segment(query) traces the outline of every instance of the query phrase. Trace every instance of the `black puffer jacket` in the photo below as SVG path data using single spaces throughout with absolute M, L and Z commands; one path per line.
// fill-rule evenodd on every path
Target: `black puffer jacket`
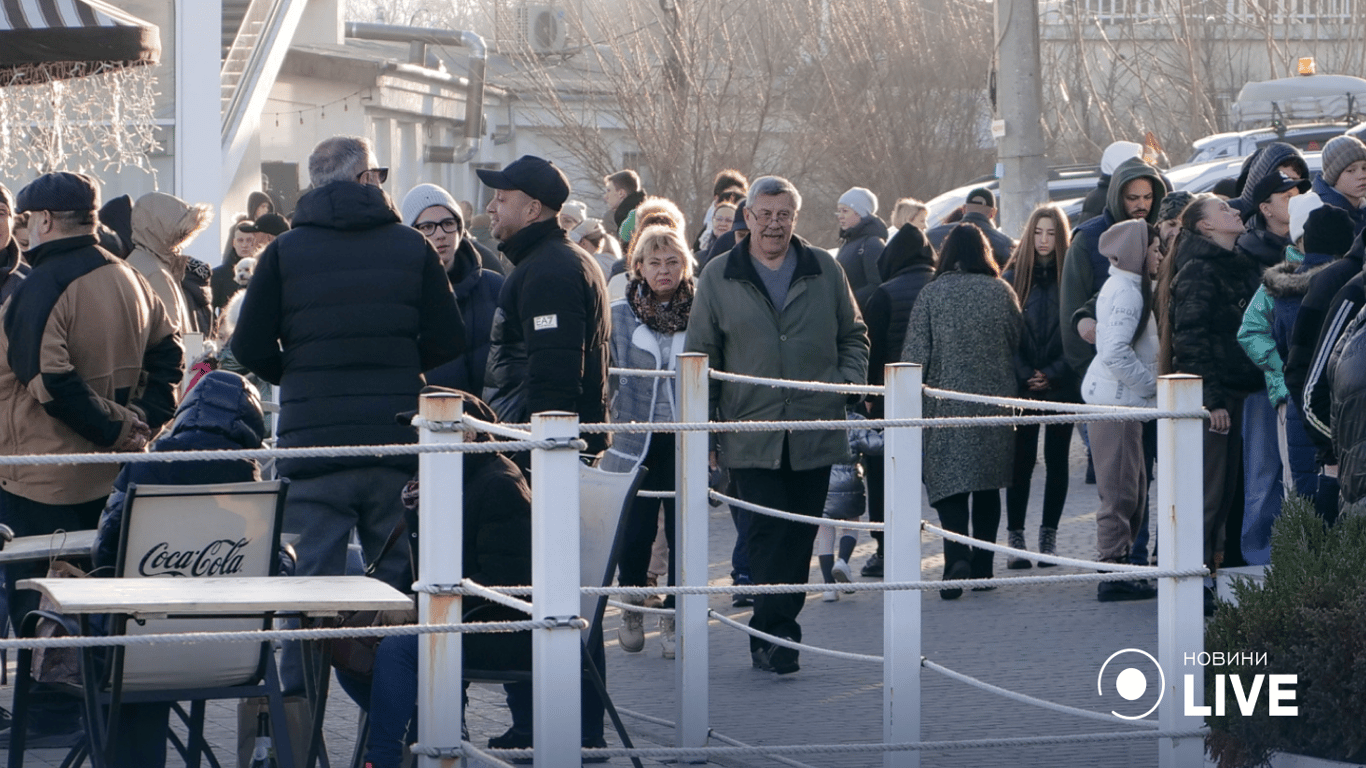
M 254 387 L 238 374 L 217 370 L 204 375 L 183 399 L 172 422 L 162 436 L 149 448 L 153 452 L 204 450 L 260 449 L 264 433 L 264 418 L 259 397 Z M 97 569 L 116 566 L 126 493 L 129 483 L 169 485 L 252 482 L 261 479 L 258 465 L 253 459 L 135 463 L 126 465 L 117 477 L 100 519 L 92 556 Z
M 239 363 L 266 381 L 282 387 L 279 446 L 407 444 L 417 439 L 411 429 L 394 422 L 394 414 L 416 408 L 424 372 L 449 361 L 465 350 L 463 322 L 436 252 L 418 231 L 402 225 L 387 195 L 379 188 L 352 182 L 335 182 L 310 191 L 299 200 L 292 229 L 273 241 L 259 259 L 230 346 Z M 279 474 L 289 477 L 312 477 L 352 467 L 389 466 L 415 471 L 416 456 L 280 460 Z
M 1036 399 L 1069 402 L 1080 402 L 1079 381 L 1064 355 L 1060 317 L 1060 291 L 1056 258 L 1045 262 L 1036 259 L 1033 269 L 1030 290 L 1022 305 L 1024 324 L 1015 357 L 1015 368 L 1021 396 Z M 1030 390 L 1027 383 L 1037 369 L 1049 378 L 1050 389 L 1041 393 Z M 1002 279 L 1013 285 L 1014 269 L 1006 272 Z
M 1249 228 L 1237 240 L 1236 249 L 1263 269 L 1277 265 L 1285 260 L 1285 249 L 1290 243 L 1289 237 L 1275 234 L 1266 228 L 1266 222 L 1261 213 L 1252 214 L 1248 224 Z
M 1350 326 L 1336 352 L 1336 359 L 1331 369 L 1332 389 L 1332 436 L 1339 466 L 1340 497 L 1346 503 L 1358 503 L 1366 499 L 1366 319 L 1366 315 L 1359 315 Z
M 451 266 L 447 273 L 463 318 L 466 352 L 450 362 L 429 371 L 424 375 L 429 385 L 445 387 L 477 395 L 482 393 L 489 350 L 493 319 L 499 293 L 504 282 L 503 274 L 482 267 L 480 258 L 470 238 L 463 238 L 456 249 Z
M 882 282 L 868 296 L 865 302 L 864 319 L 868 329 L 870 344 L 868 381 L 875 384 L 883 383 L 884 365 L 900 361 L 910 314 L 921 289 L 935 277 L 935 252 L 927 242 L 921 230 L 910 223 L 902 226 L 886 245 L 878 261 L 878 269 Z
M 839 232 L 842 241 L 836 259 L 844 270 L 852 291 L 862 305 L 870 292 L 880 284 L 878 261 L 889 235 L 888 227 L 875 215 L 864 216 L 854 227 Z
M 1185 234 L 1175 256 L 1175 276 L 1172 281 L 1169 308 L 1172 331 L 1172 370 L 1202 376 L 1204 404 L 1210 410 L 1227 408 L 1247 395 L 1264 387 L 1264 375 L 1251 361 L 1236 339 L 1244 312 L 1261 282 L 1261 268 L 1245 255 L 1224 249 L 1204 236 Z
M 554 218 L 528 225 L 500 245 L 500 249 L 515 266 L 502 288 L 494 316 L 483 397 L 504 422 L 526 423 L 533 413 L 556 410 L 577 413 L 582 423 L 604 422 L 606 414 L 610 327 L 607 293 L 600 268 L 592 257 L 569 240 Z M 587 435 L 590 453 L 600 452 L 609 444 L 605 435 Z

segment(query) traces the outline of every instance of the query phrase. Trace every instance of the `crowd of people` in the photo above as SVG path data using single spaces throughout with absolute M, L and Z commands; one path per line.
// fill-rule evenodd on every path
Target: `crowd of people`
M 1327 143 L 1318 175 L 1294 147 L 1273 143 L 1252 156 L 1226 196 L 1179 192 L 1126 141 L 1110 147 L 1091 216 L 1075 223 L 1056 204 L 1037 207 L 1016 239 L 998 228 L 992 190 L 972 189 L 953 219 L 929 228 L 924 203 L 899 199 L 885 224 L 874 192 L 854 186 L 840 196 L 832 218 L 840 241 L 828 250 L 796 235 L 804 197 L 788 178 L 720 171 L 700 226 L 691 231 L 678 204 L 650 194 L 632 169 L 604 176 L 603 215 L 594 218 L 556 165 L 534 155 L 477 174 L 493 197 L 480 215 L 435 184 L 418 184 L 394 204 L 369 141 L 344 135 L 320 142 L 308 160 L 311 185 L 287 216 L 268 194 L 253 194 L 216 269 L 183 254 L 212 211 L 161 192 L 102 203 L 98 184 L 80 173 L 45 173 L 14 195 L 0 186 L 0 349 L 0 437 L 6 454 L 162 450 L 198 443 L 258 445 L 266 434 L 257 388 L 280 387 L 280 447 L 414 443 L 416 432 L 394 416 L 412 411 L 426 385 L 464 392 L 479 418 L 522 424 L 539 411 L 572 411 L 584 422 L 677 422 L 677 389 L 669 378 L 609 374 L 609 368 L 674 371 L 680 352 L 706 353 L 713 369 L 744 375 L 846 384 L 881 383 L 887 363 L 919 363 L 927 386 L 1048 402 L 1154 407 L 1159 374 L 1199 374 L 1210 419 L 1204 442 L 1204 556 L 1209 568 L 1265 561 L 1280 503 L 1292 492 L 1312 498 L 1326 521 L 1366 511 L 1366 421 L 1357 405 L 1366 390 L 1366 290 L 1362 286 L 1366 145 L 1345 135 Z M 815 553 L 830 601 L 853 576 L 854 531 L 836 535 L 841 519 L 883 520 L 885 501 L 880 433 L 861 430 L 717 433 L 708 483 L 743 501 L 826 521 L 810 525 L 732 508 L 734 605 L 753 606 L 751 628 L 799 642 L 804 595 L 749 595 L 747 585 L 807 582 Z M 1069 425 L 926 430 L 922 480 L 943 527 L 995 543 L 1005 489 L 1008 569 L 1029 569 L 1030 488 L 1043 440 L 1044 488 L 1033 545 L 1039 556 L 1056 555 L 1074 428 Z M 273 471 L 290 480 L 283 528 L 297 534 L 295 574 L 343 574 L 353 534 L 374 577 L 408 591 L 416 573 L 416 457 L 280 459 Z M 1104 422 L 1081 427 L 1098 493 L 1095 559 L 1110 563 L 1149 563 L 1148 489 L 1155 470 L 1154 423 Z M 466 460 L 465 575 L 495 586 L 529 581 L 531 482 L 526 454 Z M 99 527 L 106 550 L 120 522 L 118 466 L 0 467 L 0 519 L 20 536 Z M 397 766 L 416 699 L 416 642 L 411 636 L 381 642 L 372 678 L 341 680 L 372 717 L 370 765 Z M 857 419 L 883 416 L 881 399 L 713 380 L 710 411 L 716 421 Z M 624 587 L 674 583 L 672 500 L 638 499 L 626 515 L 618 579 Z M 588 453 L 607 471 L 648 470 L 645 489 L 675 490 L 672 433 L 588 434 Z M 964 583 L 994 576 L 992 551 L 946 542 L 941 598 L 961 599 Z M 466 636 L 466 662 L 494 670 L 527 666 L 530 642 L 487 644 Z M 507 685 L 512 726 L 491 748 L 531 746 L 530 684 Z M 30 727 L 30 746 L 77 730 L 76 710 L 50 702 Z M 753 667 L 783 676 L 801 669 L 798 651 L 750 637 Z M 1099 601 L 1149 600 L 1157 590 L 1143 579 L 1100 583 Z M 583 745 L 604 746 L 602 701 L 584 687 Z M 626 653 L 645 650 L 644 615 L 625 609 L 617 636 Z M 993 406 L 927 398 L 926 416 L 999 415 Z M 11 586 L 31 571 L 11 565 L 5 585 L 15 627 L 36 601 Z M 299 648 L 286 645 L 281 674 L 287 693 L 304 690 Z M 194 332 L 208 339 L 203 359 L 185 360 L 181 338 Z M 175 465 L 176 482 L 200 482 L 211 465 Z M 865 579 L 882 576 L 883 540 L 860 570 Z M 146 732 L 164 740 L 165 709 L 150 709 Z M 659 624 L 664 657 L 675 653 L 672 617 Z M 178 401 L 177 389 L 188 365 L 206 371 Z M 141 766 L 165 762 L 161 751 L 132 752 Z M 588 657 L 603 671 L 601 636 Z

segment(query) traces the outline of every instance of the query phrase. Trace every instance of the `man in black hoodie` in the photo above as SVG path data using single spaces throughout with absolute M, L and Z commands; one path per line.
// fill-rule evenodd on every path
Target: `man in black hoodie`
M 604 201 L 608 207 L 614 226 L 611 234 L 616 235 L 628 215 L 643 202 L 646 196 L 640 177 L 634 170 L 626 169 L 612 174 L 603 179 L 605 188 Z
M 395 422 L 395 414 L 416 408 L 425 372 L 453 359 L 466 349 L 463 321 L 436 252 L 418 231 L 403 225 L 391 201 L 380 188 L 388 169 L 379 168 L 367 139 L 341 136 L 323 140 L 309 158 L 312 189 L 299 200 L 292 229 L 274 240 L 260 255 L 230 347 L 241 365 L 282 390 L 279 447 L 397 444 L 416 442 L 413 430 Z M 279 461 L 278 472 L 292 481 L 284 516 L 284 531 L 302 534 L 297 549 L 299 575 L 343 574 L 351 531 L 357 529 L 367 562 L 377 558 L 403 513 L 400 492 L 417 468 L 417 457 L 287 459 Z M 408 586 L 407 545 L 401 541 L 376 566 L 374 576 L 400 589 Z M 303 684 L 292 652 L 282 671 L 291 692 Z

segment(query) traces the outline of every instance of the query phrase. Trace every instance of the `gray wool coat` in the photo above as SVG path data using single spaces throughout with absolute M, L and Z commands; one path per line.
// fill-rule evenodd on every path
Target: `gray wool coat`
M 901 360 L 923 365 L 923 380 L 926 386 L 984 395 L 1014 397 L 1018 393 L 1012 359 L 1021 333 L 1021 312 L 1011 286 L 1002 280 L 981 274 L 950 272 L 937 277 L 922 289 L 912 311 Z M 923 478 L 931 505 L 954 494 L 1008 487 L 1012 481 L 1014 430 L 1010 427 L 966 427 L 924 429 Z M 1010 415 L 1006 410 L 991 406 L 924 397 L 923 415 L 927 417 Z

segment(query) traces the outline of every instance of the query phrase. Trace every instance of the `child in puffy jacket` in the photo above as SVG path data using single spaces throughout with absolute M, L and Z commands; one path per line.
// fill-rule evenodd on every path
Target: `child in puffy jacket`
M 859 461 L 860 454 L 870 461 L 881 461 L 883 450 L 883 434 L 878 430 L 856 428 L 848 430 L 848 437 L 854 460 L 848 464 L 838 464 L 831 467 L 829 488 L 823 513 L 824 518 L 832 520 L 856 520 L 863 515 L 866 507 L 866 495 L 862 470 Z M 845 528 L 837 538 L 837 525 L 820 525 L 814 545 L 824 582 L 828 584 L 852 582 L 852 574 L 849 561 L 857 541 L 857 529 Z M 821 594 L 824 602 L 838 601 L 838 592 L 830 590 Z M 865 418 L 856 413 L 847 412 L 847 419 L 861 421 Z M 838 537 L 838 558 L 835 543 Z

